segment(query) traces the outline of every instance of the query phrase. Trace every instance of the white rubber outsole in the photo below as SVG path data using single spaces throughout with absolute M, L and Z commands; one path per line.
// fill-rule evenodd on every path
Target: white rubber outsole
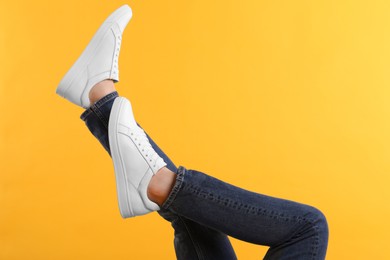
M 65 98 L 67 93 L 71 87 L 73 82 L 78 80 L 86 69 L 95 55 L 96 50 L 99 46 L 101 42 L 104 37 L 110 30 L 112 23 L 118 20 L 125 15 L 132 15 L 132 11 L 128 5 L 124 5 L 112 13 L 102 24 L 94 35 L 92 39 L 79 57 L 70 69 L 65 75 L 59 84 L 56 90 L 57 94 Z M 83 93 L 90 90 L 84 89 Z M 80 103 L 82 103 L 81 98 L 80 99 Z
M 109 140 L 111 155 L 114 165 L 116 181 L 117 194 L 119 207 L 121 215 L 124 218 L 133 217 L 133 212 L 129 199 L 129 193 L 127 189 L 127 179 L 125 173 L 124 165 L 119 147 L 118 145 L 117 134 L 118 118 L 123 104 L 125 100 L 120 97 L 115 99 L 111 112 L 109 120 L 109 127 L 108 131 L 109 135 Z

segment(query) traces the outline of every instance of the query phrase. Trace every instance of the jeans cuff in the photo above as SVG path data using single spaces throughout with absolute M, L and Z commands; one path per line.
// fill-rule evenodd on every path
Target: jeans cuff
M 85 121 L 89 114 L 97 110 L 101 107 L 107 102 L 114 98 L 114 99 L 119 96 L 117 91 L 115 91 L 105 96 L 99 100 L 91 106 L 85 111 L 81 114 L 80 118 L 84 121 Z
M 183 166 L 180 166 L 178 169 L 177 174 L 176 181 L 173 188 L 168 197 L 166 201 L 162 204 L 161 208 L 166 209 L 168 209 L 171 204 L 172 204 L 180 190 L 184 181 L 184 177 L 187 171 Z

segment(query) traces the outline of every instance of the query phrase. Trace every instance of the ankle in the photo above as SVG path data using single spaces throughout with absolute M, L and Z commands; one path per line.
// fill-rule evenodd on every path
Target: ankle
M 113 80 L 108 79 L 106 80 L 104 80 L 98 83 L 93 86 L 89 93 L 89 98 L 91 106 L 92 105 L 105 96 L 115 91 L 116 91 Z
M 147 190 L 147 194 L 150 200 L 156 203 L 160 206 L 165 202 L 169 195 L 175 183 L 176 179 L 176 174 L 165 167 L 163 167 L 153 176 L 148 186 Z

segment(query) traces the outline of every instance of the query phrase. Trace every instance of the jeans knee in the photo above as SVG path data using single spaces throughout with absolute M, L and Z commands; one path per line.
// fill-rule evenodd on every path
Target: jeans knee
M 313 227 L 317 234 L 322 240 L 327 242 L 328 240 L 328 234 L 329 232 L 328 227 L 328 223 L 326 217 L 323 212 L 316 208 L 312 207 L 311 206 L 309 212 L 308 217 Z

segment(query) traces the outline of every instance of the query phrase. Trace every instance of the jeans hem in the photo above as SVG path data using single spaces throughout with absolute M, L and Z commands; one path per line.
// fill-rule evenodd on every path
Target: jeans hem
M 181 188 L 184 181 L 184 177 L 187 171 L 185 167 L 181 166 L 178 167 L 176 181 L 173 188 L 168 197 L 166 201 L 162 204 L 161 208 L 166 209 L 168 209 L 175 199 Z
M 89 114 L 98 112 L 100 107 L 101 107 L 107 102 L 114 98 L 118 97 L 119 96 L 117 91 L 115 91 L 105 96 L 99 100 L 85 111 L 81 114 L 80 118 L 84 121 L 85 121 Z

